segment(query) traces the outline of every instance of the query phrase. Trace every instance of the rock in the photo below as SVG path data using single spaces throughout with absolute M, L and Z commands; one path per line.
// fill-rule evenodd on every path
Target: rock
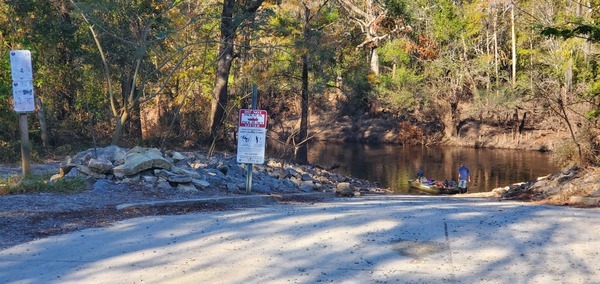
M 72 162 L 72 158 L 68 156 L 67 156 L 65 160 L 60 163 L 59 170 L 59 174 L 63 176 L 67 175 L 71 170 L 77 166 L 76 164 Z
M 55 182 L 63 178 L 65 176 L 63 175 L 59 173 L 60 174 L 55 174 L 51 176 L 50 181 L 51 182 Z
M 310 182 L 314 181 L 314 179 L 311 175 L 307 174 L 302 174 L 301 179 L 303 181 L 312 181 Z
M 301 179 L 301 174 L 297 171 L 295 169 L 291 169 L 291 168 L 286 170 L 286 177 L 290 177 L 288 176 L 294 177 L 298 179 Z
M 140 181 L 141 180 L 141 176 L 137 174 L 136 174 L 134 175 L 133 175 L 126 177 L 121 180 L 122 183 L 129 184 L 134 184 Z
M 191 162 L 190 161 L 189 165 L 192 169 L 197 170 L 201 168 L 204 168 L 208 166 L 205 162 L 199 160 L 195 160 Z
M 170 182 L 177 183 L 188 183 L 192 182 L 192 176 L 188 174 L 176 174 L 165 170 L 161 170 L 158 172 L 158 176 Z
M 157 187 L 160 189 L 173 189 L 173 185 L 172 187 L 171 184 L 164 180 L 162 180 L 158 182 Z
M 303 181 L 300 186 L 300 190 L 304 192 L 312 192 L 314 190 L 315 186 L 315 184 L 311 181 Z
M 154 183 L 158 182 L 158 177 L 150 175 L 144 175 L 141 177 L 141 181 L 146 184 L 149 183 Z
M 341 182 L 340 184 L 339 182 L 336 188 L 336 193 L 339 195 L 349 197 L 354 196 L 354 190 L 350 183 L 346 182 Z
M 169 156 L 170 157 L 171 157 L 176 163 L 180 161 L 188 159 L 184 156 L 184 155 L 178 152 L 174 151 L 172 151 Z
M 98 158 L 93 158 L 89 160 L 88 165 L 88 166 L 92 172 L 103 174 L 108 173 L 112 170 L 113 165 L 111 161 L 110 161 L 105 158 L 100 157 Z
M 199 190 L 191 183 L 181 183 L 177 185 L 177 189 L 183 192 L 195 192 Z
M 593 189 L 589 192 L 589 196 L 594 197 L 600 197 L 600 184 L 596 184 L 594 189 Z
M 267 185 L 261 184 L 256 184 L 251 186 L 251 192 L 262 193 L 267 194 L 271 193 L 271 187 Z
M 192 179 L 192 183 L 197 187 L 201 188 L 205 188 L 210 186 L 210 183 L 207 181 L 199 179 Z
M 290 181 L 296 185 L 296 186 L 300 187 L 302 185 L 302 181 L 301 178 L 300 178 L 293 176 L 289 178 L 289 182 Z
M 193 178 L 200 178 L 200 174 L 194 170 L 173 166 L 170 171 L 173 173 L 178 174 L 185 175 L 189 175 Z
M 77 167 L 76 167 L 78 172 L 87 176 L 98 179 L 105 179 L 106 177 L 106 175 L 98 173 L 92 171 L 89 167 L 81 165 L 77 165 Z
M 125 176 L 133 175 L 145 170 L 155 168 L 159 168 L 163 169 L 170 170 L 172 166 L 172 164 L 164 158 L 158 149 L 145 149 L 140 147 L 136 147 L 129 151 L 125 157 L 125 163 L 113 168 L 113 172 L 116 177 L 121 178 Z
M 228 182 L 226 186 L 229 191 L 234 192 L 239 190 L 239 188 L 237 184 L 233 182 Z
M 574 204 L 581 204 L 590 206 L 594 206 L 599 204 L 599 199 L 595 197 L 591 197 L 575 196 L 571 196 L 569 199 L 569 203 Z

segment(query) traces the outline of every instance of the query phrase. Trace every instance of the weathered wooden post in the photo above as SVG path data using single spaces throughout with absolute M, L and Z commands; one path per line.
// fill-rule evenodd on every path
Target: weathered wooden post
M 28 132 L 27 113 L 35 111 L 35 102 L 33 88 L 33 76 L 31 60 L 31 54 L 29 50 L 11 50 L 10 57 L 12 79 L 12 83 L 14 110 L 19 114 L 19 127 L 21 135 L 22 174 L 23 179 L 29 178 L 31 174 L 31 146 L 29 140 Z

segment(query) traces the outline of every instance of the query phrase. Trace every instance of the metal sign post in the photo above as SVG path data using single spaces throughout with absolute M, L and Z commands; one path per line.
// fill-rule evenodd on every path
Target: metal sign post
M 264 110 L 257 110 L 257 87 L 254 83 L 252 93 L 252 109 L 240 109 L 239 113 L 238 136 L 237 159 L 237 163 L 247 163 L 246 193 L 251 193 L 252 183 L 253 164 L 260 164 L 264 163 L 266 140 L 267 112 Z
M 31 175 L 31 146 L 29 141 L 27 119 L 27 113 L 35 111 L 35 104 L 33 88 L 33 76 L 31 60 L 31 54 L 29 50 L 11 50 L 10 57 L 12 80 L 14 110 L 19 114 L 19 127 L 21 134 L 22 175 L 24 180 Z

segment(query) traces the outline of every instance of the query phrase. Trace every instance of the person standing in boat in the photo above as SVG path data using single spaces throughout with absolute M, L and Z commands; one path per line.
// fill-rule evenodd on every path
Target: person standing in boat
M 458 171 L 458 179 L 459 181 L 458 186 L 460 193 L 465 193 L 467 190 L 467 182 L 470 182 L 470 172 L 468 168 L 461 163 L 460 162 L 460 167 Z
M 424 175 L 424 172 L 422 170 L 418 170 L 417 175 L 417 176 L 416 180 L 421 183 L 425 183 L 429 181 L 428 180 Z

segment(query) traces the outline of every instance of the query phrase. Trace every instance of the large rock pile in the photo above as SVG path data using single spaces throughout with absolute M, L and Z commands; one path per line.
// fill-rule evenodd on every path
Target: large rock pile
M 170 151 L 164 151 L 154 148 L 135 147 L 131 149 L 126 149 L 115 146 L 109 146 L 104 148 L 92 148 L 68 158 L 60 164 L 60 172 L 51 178 L 54 180 L 63 178 L 84 177 L 93 180 L 108 180 L 116 183 L 137 184 L 150 188 L 185 191 L 197 191 L 211 189 L 225 190 L 229 192 L 245 192 L 247 172 L 245 165 L 238 164 L 235 156 L 228 156 L 224 154 L 218 154 L 209 158 L 205 155 L 199 153 Z M 280 162 L 268 159 L 265 165 L 254 165 L 252 192 L 266 193 L 310 192 L 314 191 L 325 192 L 337 192 L 341 195 L 348 196 L 356 196 L 360 191 L 379 192 L 383 191 L 374 184 L 361 180 L 355 179 L 310 166 L 287 165 L 282 167 Z
M 545 176 L 532 181 L 514 184 L 509 186 L 492 190 L 492 193 L 499 197 L 509 199 L 519 199 L 539 201 L 543 201 L 554 204 L 561 204 L 591 206 L 600 206 L 600 168 L 596 167 L 589 167 L 582 169 L 575 167 L 560 172 L 556 174 Z

